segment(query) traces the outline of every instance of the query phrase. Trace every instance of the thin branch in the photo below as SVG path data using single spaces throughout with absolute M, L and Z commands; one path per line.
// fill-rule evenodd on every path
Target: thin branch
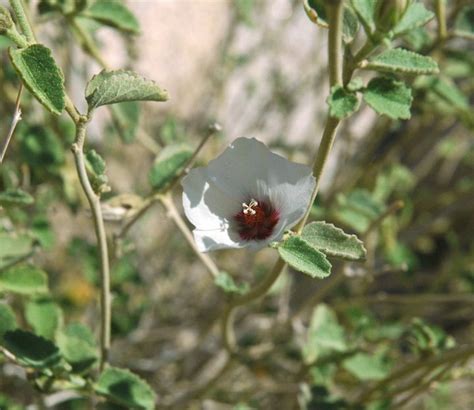
M 206 267 L 209 272 L 213 278 L 217 277 L 220 271 L 212 259 L 207 254 L 200 252 L 196 245 L 192 234 L 188 228 L 185 222 L 178 211 L 170 195 L 166 194 L 158 198 L 166 210 L 168 214 L 173 221 L 181 232 L 190 246 L 201 261 Z
M 26 38 L 29 43 L 34 43 L 36 42 L 34 34 L 31 28 L 31 24 L 29 23 L 29 19 L 27 13 L 27 9 L 24 4 L 23 0 L 10 0 L 10 5 L 15 15 L 17 22 Z
M 99 196 L 94 191 L 87 175 L 83 150 L 86 134 L 86 128 L 87 122 L 82 119 L 76 126 L 76 138 L 72 147 L 72 151 L 74 155 L 77 173 L 82 187 L 90 206 L 100 253 L 101 269 L 101 295 L 100 299 L 101 305 L 101 319 L 100 323 L 101 327 L 100 338 L 101 349 L 100 366 L 100 370 L 102 371 L 108 359 L 108 353 L 110 348 L 111 314 L 110 275 L 107 241 Z
M 10 142 L 16 127 L 18 123 L 21 119 L 21 110 L 20 106 L 22 93 L 23 89 L 23 83 L 20 83 L 20 85 L 15 104 L 15 108 L 10 128 L 7 136 L 2 148 L 0 152 L 0 164 L 2 163 Z

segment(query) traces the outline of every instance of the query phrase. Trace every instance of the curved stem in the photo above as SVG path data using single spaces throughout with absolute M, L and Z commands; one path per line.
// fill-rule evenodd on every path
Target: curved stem
M 10 0 L 10 5 L 15 15 L 16 20 L 28 42 L 29 43 L 36 43 L 35 37 L 31 28 L 25 6 L 22 0 Z
M 256 300 L 265 295 L 278 278 L 286 265 L 286 263 L 279 257 L 273 268 L 256 287 L 252 288 L 249 292 L 239 297 L 232 300 L 225 309 L 222 319 L 222 335 L 224 346 L 231 354 L 235 354 L 237 351 L 237 344 L 233 326 L 236 308 Z
M 342 85 L 342 64 L 343 60 L 342 47 L 342 31 L 344 2 L 341 0 L 335 0 L 331 2 L 327 2 L 327 8 L 329 20 L 328 49 L 329 77 L 331 87 L 335 85 Z
M 72 146 L 72 151 L 74 155 L 76 168 L 81 185 L 89 203 L 91 210 L 94 223 L 95 231 L 99 246 L 101 266 L 101 295 L 100 299 L 101 309 L 101 320 L 100 324 L 101 328 L 100 337 L 101 350 L 100 369 L 102 371 L 108 359 L 108 353 L 110 348 L 111 314 L 110 275 L 107 240 L 99 197 L 94 191 L 87 175 L 83 150 L 86 134 L 86 130 L 87 120 L 82 118 L 76 125 L 76 139 Z

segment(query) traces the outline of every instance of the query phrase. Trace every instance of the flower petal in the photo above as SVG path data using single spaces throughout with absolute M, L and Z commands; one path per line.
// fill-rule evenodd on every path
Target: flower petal
M 193 232 L 196 244 L 200 252 L 206 252 L 220 249 L 229 248 L 241 248 L 247 246 L 247 243 L 240 240 L 237 235 L 233 234 L 230 230 L 226 229 L 226 230 L 217 229 L 211 230 L 205 230 L 195 229 Z
M 230 198 L 214 184 L 210 183 L 207 175 L 206 168 L 196 168 L 191 170 L 187 176 L 182 180 L 183 190 L 183 205 L 186 216 L 198 229 L 223 229 L 227 222 L 234 214 L 240 210 L 241 206 L 240 202 Z

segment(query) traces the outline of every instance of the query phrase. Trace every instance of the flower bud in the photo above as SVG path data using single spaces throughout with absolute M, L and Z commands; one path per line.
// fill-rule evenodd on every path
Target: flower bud
M 410 0 L 378 0 L 376 8 L 375 18 L 376 24 L 377 29 L 381 32 L 386 33 L 390 31 L 400 20 L 404 14 L 410 4 Z
M 3 34 L 14 25 L 10 14 L 8 10 L 2 6 L 0 6 L 0 34 Z

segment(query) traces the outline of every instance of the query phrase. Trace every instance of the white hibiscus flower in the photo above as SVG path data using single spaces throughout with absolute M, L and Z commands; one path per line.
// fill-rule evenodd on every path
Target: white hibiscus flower
M 310 168 L 304 165 L 291 162 L 283 157 L 273 153 L 262 143 L 256 139 L 238 138 L 217 158 L 209 162 L 208 167 L 194 168 L 183 180 L 183 203 L 186 216 L 196 228 L 193 232 L 195 240 L 200 251 L 205 252 L 225 248 L 244 248 L 259 249 L 274 241 L 280 240 L 286 230 L 292 227 L 302 218 L 309 203 L 315 184 L 315 179 Z

